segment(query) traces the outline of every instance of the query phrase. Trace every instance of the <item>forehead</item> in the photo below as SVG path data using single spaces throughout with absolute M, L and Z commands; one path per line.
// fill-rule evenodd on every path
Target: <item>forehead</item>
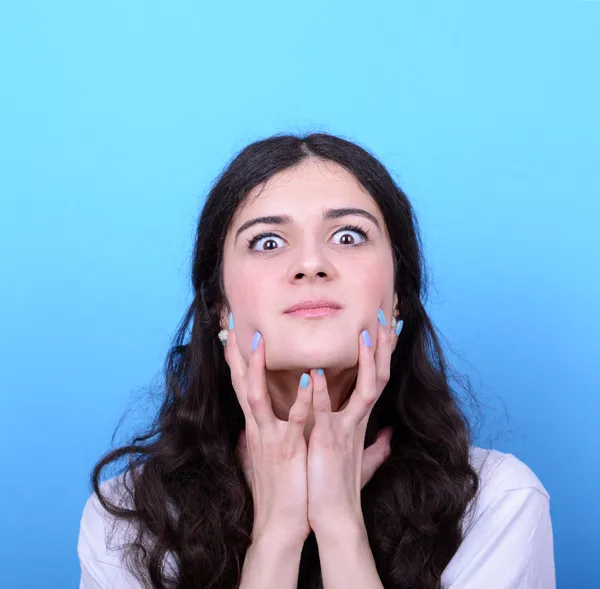
M 287 213 L 293 216 L 295 210 L 298 215 L 311 212 L 320 214 L 322 208 L 334 208 L 338 206 L 360 206 L 376 214 L 380 211 L 370 195 L 352 174 L 342 166 L 334 162 L 311 158 L 301 162 L 298 166 L 282 171 L 271 178 L 264 184 L 251 191 L 236 213 L 236 220 L 266 212 L 277 213 Z

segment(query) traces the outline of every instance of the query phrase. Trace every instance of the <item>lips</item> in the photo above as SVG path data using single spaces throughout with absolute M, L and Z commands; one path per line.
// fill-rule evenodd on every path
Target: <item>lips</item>
M 310 309 L 330 308 L 335 309 L 341 309 L 342 305 L 335 301 L 328 299 L 321 299 L 317 299 L 307 300 L 303 301 L 291 306 L 284 311 L 284 313 L 291 313 L 295 311 Z

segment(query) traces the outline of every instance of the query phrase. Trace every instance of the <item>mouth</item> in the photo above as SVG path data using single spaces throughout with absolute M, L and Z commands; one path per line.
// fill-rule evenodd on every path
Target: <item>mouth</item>
M 340 313 L 342 309 L 342 305 L 333 300 L 325 299 L 316 299 L 303 301 L 290 307 L 284 311 L 284 314 L 292 317 L 311 318 L 316 318 L 329 317 Z
M 332 316 L 341 312 L 341 309 L 337 308 L 327 307 L 322 307 L 318 308 L 309 308 L 301 309 L 291 312 L 285 314 L 293 317 L 312 318 L 319 318 Z

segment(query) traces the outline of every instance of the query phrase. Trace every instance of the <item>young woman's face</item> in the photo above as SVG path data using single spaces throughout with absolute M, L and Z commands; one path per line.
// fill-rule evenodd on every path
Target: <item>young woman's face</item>
M 224 286 L 234 319 L 238 341 L 245 359 L 249 361 L 251 341 L 256 330 L 264 336 L 267 370 L 306 370 L 312 368 L 349 368 L 357 365 L 359 333 L 367 328 L 375 345 L 378 307 L 383 309 L 388 325 L 395 305 L 393 256 L 384 220 L 376 203 L 351 174 L 338 164 L 313 158 L 303 161 L 298 167 L 284 171 L 271 178 L 263 188 L 254 190 L 236 212 L 226 236 L 224 256 Z M 301 302 L 324 298 L 336 302 L 342 308 L 323 312 L 322 316 L 285 312 L 288 308 Z M 284 222 L 266 219 L 248 227 L 249 222 L 261 217 L 282 217 Z M 337 216 L 342 209 L 360 210 Z

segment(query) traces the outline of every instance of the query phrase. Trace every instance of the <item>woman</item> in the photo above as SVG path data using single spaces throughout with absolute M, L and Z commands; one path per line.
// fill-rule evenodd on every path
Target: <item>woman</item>
M 471 431 L 449 384 L 446 364 L 433 326 L 421 303 L 425 288 L 417 224 L 407 197 L 373 156 L 355 144 L 328 134 L 274 136 L 246 147 L 228 166 L 209 194 L 199 222 L 192 269 L 194 299 L 180 327 L 166 363 L 166 396 L 152 430 L 104 456 L 92 473 L 93 493 L 83 511 L 78 548 L 82 572 L 80 588 L 175 587 L 182 589 L 356 588 L 551 589 L 555 586 L 549 496 L 533 472 L 514 456 L 471 446 Z M 100 484 L 102 469 L 127 455 L 129 465 L 123 473 Z

